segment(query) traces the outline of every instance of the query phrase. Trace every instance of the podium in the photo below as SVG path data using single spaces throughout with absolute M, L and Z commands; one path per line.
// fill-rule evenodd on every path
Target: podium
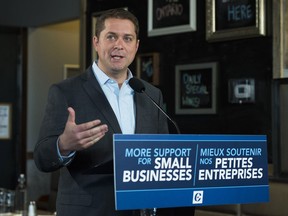
M 131 135 L 115 134 L 113 144 L 113 152 L 115 192 L 115 204 L 117 210 L 181 207 L 215 205 L 265 202 L 269 202 L 269 190 L 266 135 L 193 135 L 171 134 L 137 134 Z

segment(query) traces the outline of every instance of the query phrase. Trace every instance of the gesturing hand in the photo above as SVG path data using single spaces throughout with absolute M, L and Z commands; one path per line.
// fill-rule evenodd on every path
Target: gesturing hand
M 59 148 L 62 156 L 63 155 L 67 155 L 72 151 L 82 150 L 87 148 L 93 145 L 103 137 L 108 130 L 108 126 L 105 124 L 101 124 L 101 120 L 95 120 L 77 125 L 75 122 L 75 112 L 73 108 L 69 107 L 68 110 L 69 114 L 64 131 L 60 136 L 59 143 Z

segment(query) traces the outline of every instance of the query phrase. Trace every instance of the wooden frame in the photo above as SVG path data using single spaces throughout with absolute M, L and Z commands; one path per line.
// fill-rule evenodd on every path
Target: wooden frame
M 137 73 L 136 75 L 137 77 L 147 81 L 154 85 L 159 85 L 159 53 L 155 52 L 151 53 L 139 54 L 136 56 L 137 69 Z
M 151 0 L 148 0 L 148 36 L 154 36 L 172 34 L 179 33 L 183 32 L 196 31 L 196 0 L 179 0 L 175 1 L 159 0 L 155 1 Z
M 256 37 L 261 36 L 265 36 L 266 32 L 265 23 L 265 0 L 243 0 L 239 1 L 221 0 L 206 0 L 206 39 L 210 42 L 236 39 Z M 254 1 L 256 3 L 254 6 Z
M 66 79 L 80 74 L 81 73 L 80 68 L 81 67 L 77 64 L 64 64 L 63 78 Z
M 175 69 L 176 69 L 175 87 L 175 114 L 215 114 L 217 101 L 216 102 L 217 90 L 217 76 L 218 62 L 207 62 L 209 63 L 204 63 L 181 65 L 177 65 Z
M 9 103 L 0 103 L 0 139 L 11 139 L 12 117 L 12 105 Z
M 97 53 L 94 47 L 93 42 L 93 38 L 95 35 L 96 25 L 97 21 L 97 17 L 99 17 L 100 16 L 102 12 L 97 13 L 93 14 L 92 19 L 91 17 L 92 21 L 92 25 L 91 30 L 92 28 L 91 35 L 91 46 L 92 44 L 91 49 L 91 62 L 95 61 L 97 58 Z
M 288 76 L 288 9 L 287 4 L 288 4 L 287 0 L 273 0 L 273 78 L 287 78 Z

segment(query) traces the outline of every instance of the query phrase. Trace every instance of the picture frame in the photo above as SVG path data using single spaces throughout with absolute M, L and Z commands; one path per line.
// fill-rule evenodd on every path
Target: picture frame
M 11 103 L 0 103 L 0 139 L 11 139 L 12 117 L 12 107 Z
M 171 34 L 187 32 L 196 31 L 197 27 L 196 16 L 196 0 L 175 0 L 171 1 L 163 0 L 148 0 L 148 36 L 155 36 Z
M 95 35 L 96 28 L 97 18 L 104 12 L 100 12 L 92 14 L 91 23 L 92 23 L 91 30 L 92 28 L 91 35 L 91 46 L 92 44 L 91 49 L 91 62 L 95 61 L 97 58 L 97 53 L 94 47 L 93 42 L 93 38 Z
M 206 62 L 202 63 L 179 65 L 175 65 L 175 114 L 216 114 L 217 96 L 217 80 L 218 62 Z
M 280 0 L 282 1 L 273 0 L 273 77 L 274 79 L 283 78 L 288 78 L 288 9 L 287 4 L 288 4 L 287 0 Z
M 206 40 L 209 42 L 214 42 L 228 40 L 232 40 L 244 38 L 258 37 L 266 35 L 265 16 L 265 0 L 243 0 L 239 1 L 223 0 L 206 0 Z
M 160 57 L 159 53 L 155 52 L 151 52 L 151 53 L 138 54 L 136 57 L 136 77 L 139 78 L 140 78 L 154 85 L 159 85 L 159 57 Z
M 79 75 L 81 73 L 80 66 L 77 64 L 64 64 L 63 69 L 64 67 L 63 74 L 63 79 L 71 78 L 71 77 Z

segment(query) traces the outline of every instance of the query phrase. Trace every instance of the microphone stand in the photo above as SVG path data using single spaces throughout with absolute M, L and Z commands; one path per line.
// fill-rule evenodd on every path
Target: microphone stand
M 150 209 L 141 209 L 140 212 L 140 216 L 157 216 L 157 208 L 154 208 Z
M 176 129 L 177 133 L 177 134 L 181 134 L 180 131 L 180 130 L 176 122 L 169 117 L 166 113 L 155 101 L 154 99 L 153 101 L 153 98 L 147 94 L 143 89 L 142 92 L 143 93 L 148 97 L 150 98 L 150 99 L 157 108 L 168 118 L 171 123 L 172 121 L 172 123 Z

